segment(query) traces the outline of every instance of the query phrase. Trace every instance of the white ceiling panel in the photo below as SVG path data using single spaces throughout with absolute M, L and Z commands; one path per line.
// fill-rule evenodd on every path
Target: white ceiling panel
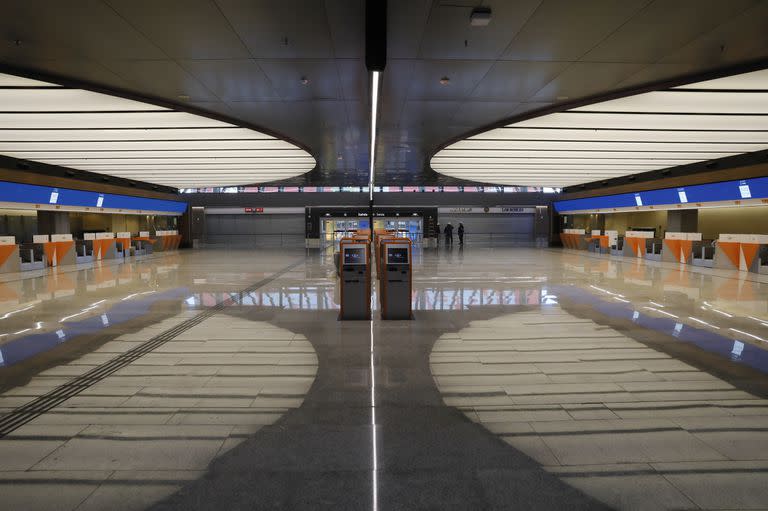
M 313 169 L 317 165 L 313 156 L 292 143 L 258 131 L 194 114 L 86 90 L 68 88 L 0 73 L 0 153 L 7 156 L 176 187 L 217 186 L 258 183 L 297 176 Z
M 768 71 L 758 71 L 669 89 L 638 94 L 584 106 L 527 120 L 481 133 L 453 143 L 436 153 L 431 160 L 432 169 L 452 177 L 502 184 L 536 186 L 564 186 L 721 158 L 768 149 Z

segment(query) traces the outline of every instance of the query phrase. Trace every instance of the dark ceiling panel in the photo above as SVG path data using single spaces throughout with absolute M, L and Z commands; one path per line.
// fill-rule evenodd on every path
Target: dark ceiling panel
M 107 0 L 108 4 L 133 26 L 157 45 L 170 57 L 184 59 L 201 59 L 248 58 L 249 53 L 236 34 L 232 31 L 228 20 L 224 17 L 214 1 L 207 0 Z
M 627 63 L 606 63 L 578 62 L 572 64 L 563 72 L 532 97 L 537 101 L 550 101 L 572 99 L 607 92 L 614 88 L 620 82 L 643 68 L 643 64 Z
M 82 57 L 86 56 L 125 59 L 140 59 L 163 58 L 165 54 L 108 6 L 98 0 L 73 2 L 42 0 L 20 0 L 2 2 L 2 35 L 7 43 L 1 46 L 3 59 L 50 59 Z M 20 40 L 20 45 L 12 44 L 15 40 Z
M 712 65 L 721 65 L 732 64 L 745 60 L 768 57 L 768 48 L 766 48 L 766 34 L 768 34 L 768 2 L 762 1 L 719 26 L 715 29 L 700 36 L 678 50 L 671 53 L 660 61 L 664 63 L 676 63 L 699 64 L 706 62 Z
M 565 62 L 541 62 L 519 61 L 497 61 L 471 94 L 473 99 L 478 99 L 499 100 L 497 99 L 522 101 L 528 99 L 553 79 L 569 65 Z
M 656 0 L 583 57 L 585 60 L 597 62 L 629 62 L 652 63 L 661 59 L 669 53 L 736 16 L 755 3 L 757 0 L 674 0 Z
M 451 60 L 423 60 L 416 62 L 412 69 L 407 96 L 409 100 L 420 99 L 427 101 L 442 99 L 459 99 L 469 96 L 491 67 L 492 63 L 485 61 Z M 449 78 L 449 82 L 445 84 L 440 83 L 443 77 Z
M 258 63 L 275 89 L 282 99 L 287 100 L 332 99 L 339 99 L 343 97 L 335 62 L 331 59 L 325 60 L 260 60 Z M 306 84 L 302 82 L 303 77 L 309 81 Z
M 517 102 L 498 102 L 476 101 L 467 101 L 462 104 L 455 113 L 452 120 L 452 124 L 458 126 L 463 126 L 468 131 L 477 126 L 481 126 L 491 124 L 509 117 L 514 114 L 517 109 L 521 104 Z
M 485 27 L 469 26 L 470 15 L 473 7 L 477 6 L 479 2 L 459 2 L 452 0 L 434 2 L 425 29 L 419 56 L 428 59 L 487 59 L 494 60 L 502 54 L 512 39 L 533 13 L 542 0 L 520 0 L 512 2 L 506 0 L 486 1 L 481 4 L 492 9 L 492 19 L 489 25 Z
M 104 66 L 122 78 L 134 88 L 147 94 L 168 98 L 176 102 L 182 102 L 187 99 L 191 101 L 209 101 L 219 99 L 198 80 L 182 68 L 178 63 L 168 60 L 116 60 L 103 62 Z
M 364 27 L 359 21 L 364 18 L 364 2 L 351 2 L 347 0 L 325 0 L 326 12 L 335 57 L 344 59 L 348 58 L 361 59 L 365 56 Z
M 194 60 L 180 61 L 181 66 L 195 77 L 219 98 L 224 101 L 252 101 L 261 100 L 270 101 L 281 100 L 272 84 L 254 60 L 248 59 L 240 59 L 236 60 Z
M 570 0 L 544 0 L 513 40 L 505 52 L 503 58 L 508 59 L 554 61 L 572 61 L 579 58 L 650 2 L 650 0 L 601 0 L 589 2 L 581 2 Z
M 333 49 L 324 2 L 316 0 L 282 0 L 278 2 L 266 0 L 217 0 L 218 5 L 255 58 L 333 58 Z

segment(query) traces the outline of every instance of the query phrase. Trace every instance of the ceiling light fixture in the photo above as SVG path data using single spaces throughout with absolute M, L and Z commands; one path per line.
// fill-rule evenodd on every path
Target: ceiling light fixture
M 305 77 L 301 77 L 300 81 L 302 85 L 307 85 L 309 83 L 309 79 Z
M 606 181 L 652 171 L 660 177 L 674 176 L 678 166 L 700 163 L 714 170 L 719 159 L 768 149 L 768 133 L 765 129 L 768 109 L 768 68 L 718 79 L 636 94 L 589 104 L 535 117 L 472 135 L 447 145 L 432 156 L 429 164 L 437 172 L 451 177 L 511 186 L 572 186 Z M 570 101 L 575 98 L 563 90 L 554 95 L 557 101 Z
M 450 78 L 446 76 L 442 76 L 444 77 L 440 78 L 439 83 L 442 85 L 446 85 L 450 83 Z
M 370 156 L 369 165 L 369 200 L 373 200 L 375 165 L 376 134 L 377 124 L 379 87 L 380 75 L 380 71 L 372 71 L 372 78 L 371 112 Z
M 477 7 L 472 10 L 470 17 L 470 26 L 486 26 L 490 23 L 491 19 L 492 10 L 488 7 Z

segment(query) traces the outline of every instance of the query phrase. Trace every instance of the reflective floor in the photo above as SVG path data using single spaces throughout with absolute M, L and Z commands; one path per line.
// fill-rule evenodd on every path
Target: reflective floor
M 414 321 L 339 322 L 332 251 L 184 251 L 137 261 L 1 277 L 0 288 L 0 498 L 7 509 L 374 509 L 768 509 L 768 286 L 766 276 L 545 249 L 457 246 L 415 251 Z

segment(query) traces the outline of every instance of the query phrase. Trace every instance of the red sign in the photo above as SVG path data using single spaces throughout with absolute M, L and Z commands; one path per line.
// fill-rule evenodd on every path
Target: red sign
M 244 208 L 244 213 L 262 213 L 264 212 L 264 208 L 262 207 L 248 207 Z

